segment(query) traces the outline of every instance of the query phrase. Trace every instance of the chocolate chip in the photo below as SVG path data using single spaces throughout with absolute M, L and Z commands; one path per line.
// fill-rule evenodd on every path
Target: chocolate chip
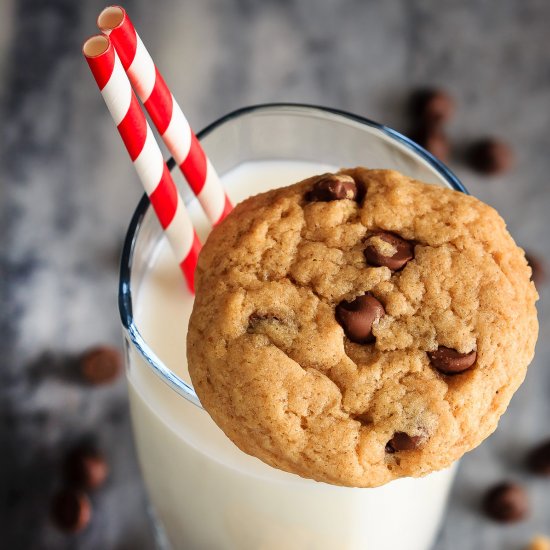
M 410 134 L 411 139 L 424 148 L 441 161 L 446 162 L 448 161 L 450 154 L 450 144 L 447 135 L 440 127 L 428 125 L 418 125 Z
M 471 368 L 474 364 L 477 357 L 477 353 L 475 350 L 467 353 L 461 353 L 451 348 L 443 346 L 439 346 L 437 350 L 428 353 L 429 360 L 434 368 L 445 374 L 456 374 L 461 373 Z
M 414 248 L 412 243 L 394 234 L 387 232 L 377 232 L 366 239 L 367 246 L 364 251 L 365 258 L 369 264 L 380 267 L 384 266 L 394 271 L 402 269 L 414 256 Z
M 550 476 L 550 440 L 535 447 L 527 456 L 527 465 L 530 471 L 536 474 L 546 476 Z
M 528 496 L 525 490 L 521 485 L 511 482 L 505 482 L 495 486 L 488 491 L 483 500 L 483 509 L 488 516 L 496 521 L 510 523 L 519 521 L 523 519 L 527 516 L 529 509 L 529 505 Z
M 430 126 L 441 125 L 449 121 L 454 113 L 455 109 L 455 102 L 449 93 L 444 90 L 436 88 L 425 88 L 414 91 L 411 97 L 409 107 L 411 116 L 416 120 Z
M 336 308 L 336 319 L 343 328 L 346 335 L 352 342 L 359 343 L 367 343 L 373 341 L 372 328 L 373 324 L 379 320 L 385 313 L 383 305 L 373 296 L 369 294 L 365 294 L 350 302 L 342 301 Z
M 357 187 L 355 181 L 351 176 L 343 174 L 323 174 L 315 183 L 312 189 L 308 194 L 307 198 L 311 201 L 322 201 L 324 202 L 336 200 L 349 199 L 354 200 L 357 196 Z
M 91 505 L 89 500 L 85 493 L 74 490 L 63 490 L 54 496 L 52 501 L 51 514 L 52 519 L 55 525 L 60 529 L 67 532 L 75 533 L 85 528 L 88 524 L 91 518 Z
M 105 346 L 100 346 L 87 351 L 80 359 L 80 368 L 83 376 L 90 384 L 97 385 L 113 382 L 119 375 L 122 370 L 122 359 L 120 354 L 117 349 Z
M 513 152 L 507 144 L 495 138 L 485 138 L 473 144 L 467 152 L 467 160 L 472 168 L 483 174 L 490 175 L 494 175 L 503 173 L 507 171 L 512 167 L 514 160 Z
M 108 474 L 108 465 L 103 455 L 95 449 L 83 447 L 79 447 L 70 452 L 66 459 L 64 471 L 66 480 L 69 484 L 76 488 L 87 490 L 92 490 L 101 486 L 104 482 Z
M 544 283 L 546 276 L 546 268 L 541 258 L 531 253 L 526 252 L 525 257 L 529 266 L 531 267 L 532 273 L 531 278 L 535 285 L 539 286 Z
M 402 432 L 396 432 L 390 441 L 386 445 L 385 449 L 387 453 L 393 454 L 393 453 L 401 451 L 407 451 L 414 450 L 418 448 L 422 440 L 422 436 L 411 436 L 406 433 Z

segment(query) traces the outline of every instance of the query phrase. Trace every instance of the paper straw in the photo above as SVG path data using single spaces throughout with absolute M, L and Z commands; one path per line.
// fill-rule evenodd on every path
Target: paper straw
M 110 37 L 123 65 L 138 96 L 147 110 L 154 124 L 210 220 L 216 226 L 233 208 L 213 166 L 207 157 L 181 109 L 140 38 L 125 10 L 119 6 L 110 6 L 102 11 L 98 18 L 97 23 L 100 30 Z
M 116 125 L 140 179 L 183 272 L 190 290 L 194 292 L 194 274 L 201 245 L 184 203 L 165 163 L 160 149 L 130 84 L 121 63 L 109 38 L 104 35 L 97 35 L 88 39 L 84 44 L 82 50 L 107 106 Z

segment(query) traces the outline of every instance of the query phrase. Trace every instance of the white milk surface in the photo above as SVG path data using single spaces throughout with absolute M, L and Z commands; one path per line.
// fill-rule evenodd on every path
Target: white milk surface
M 134 348 L 129 351 L 129 379 L 131 410 L 137 449 L 144 478 L 157 515 L 173 548 L 185 550 L 348 550 L 392 550 L 400 547 L 409 550 L 429 550 L 439 527 L 455 468 L 418 479 L 402 479 L 375 489 L 342 488 L 308 480 L 274 469 L 243 453 L 226 437 L 205 412 L 178 395 L 154 374 Z M 189 382 L 186 360 L 186 332 L 193 301 L 169 248 L 163 240 L 152 260 L 140 289 L 134 289 L 134 310 L 137 326 L 148 345 L 167 367 Z M 301 162 L 272 161 L 242 164 L 222 178 L 234 204 L 250 195 L 334 169 L 330 166 Z M 202 226 L 203 237 L 208 228 Z

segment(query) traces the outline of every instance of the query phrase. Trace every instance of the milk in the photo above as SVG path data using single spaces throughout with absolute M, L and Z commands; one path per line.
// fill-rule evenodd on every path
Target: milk
M 132 419 L 139 460 L 151 500 L 173 549 L 290 550 L 393 550 L 400 547 L 409 550 L 429 550 L 438 529 L 454 474 L 454 468 L 419 479 L 401 479 L 375 489 L 342 488 L 309 480 L 277 470 L 242 452 L 229 440 L 204 411 L 184 399 L 156 375 L 133 346 L 128 346 L 128 375 Z M 162 238 L 149 260 L 149 267 L 139 287 L 133 289 L 134 314 L 137 326 L 148 345 L 165 365 L 180 377 L 190 383 L 186 362 L 186 332 L 193 301 L 167 243 Z M 312 163 L 281 161 L 257 161 L 242 164 L 225 175 L 222 180 L 234 204 L 251 195 L 328 171 L 334 171 L 336 167 Z M 205 237 L 209 228 L 195 201 L 190 210 L 201 237 Z

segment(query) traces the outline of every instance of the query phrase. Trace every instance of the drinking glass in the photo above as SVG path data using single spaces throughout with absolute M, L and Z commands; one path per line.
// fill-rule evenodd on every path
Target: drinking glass
M 147 342 L 133 313 L 139 304 L 143 278 L 152 268 L 163 233 L 147 199 L 145 195 L 135 210 L 125 241 L 120 275 L 119 304 L 125 343 L 127 375 L 133 428 L 139 461 L 154 513 L 161 547 L 187 550 L 308 549 L 427 550 L 432 546 L 439 527 L 456 467 L 419 478 L 398 479 L 378 488 L 365 489 L 340 487 L 317 482 L 277 470 L 243 453 L 228 440 L 203 409 L 188 377 L 176 374 L 176 366 L 164 363 L 159 357 L 159 351 Z M 444 165 L 415 143 L 392 129 L 363 118 L 333 109 L 293 104 L 270 104 L 245 108 L 227 115 L 210 125 L 198 135 L 207 154 L 221 176 L 245 162 L 266 160 L 307 161 L 343 167 L 391 168 L 422 181 L 466 192 L 459 180 Z M 208 231 L 207 222 L 197 206 L 197 200 L 187 191 L 183 196 L 202 235 Z M 180 326 L 181 337 L 168 345 L 180 346 L 185 344 L 186 326 Z M 238 189 L 227 189 L 231 197 L 239 197 Z M 163 318 L 155 319 L 162 328 Z M 192 298 L 186 306 L 190 312 Z

